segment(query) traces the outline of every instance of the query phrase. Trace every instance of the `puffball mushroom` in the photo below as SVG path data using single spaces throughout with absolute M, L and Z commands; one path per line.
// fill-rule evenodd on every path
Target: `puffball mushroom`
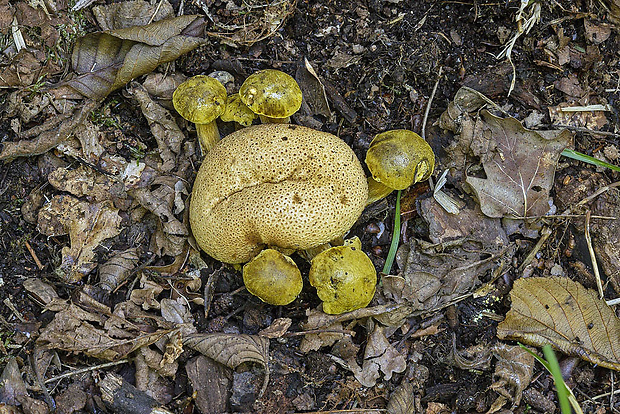
M 428 179 L 434 170 L 435 159 L 434 154 L 429 144 L 417 134 L 408 130 L 392 130 L 375 135 L 368 149 L 365 161 L 372 175 L 368 180 L 369 188 L 369 195 L 368 204 L 383 198 L 394 190 L 403 190 L 415 183 Z
M 217 127 L 216 120 L 225 110 L 227 99 L 227 93 L 225 87 L 217 80 L 209 76 L 197 75 L 187 80 L 178 86 L 173 95 L 173 105 L 176 111 L 185 119 L 196 124 L 197 134 L 203 154 L 207 153 L 220 139 L 219 131 Z
M 301 274 L 295 262 L 289 257 L 274 249 L 265 249 L 261 253 L 248 263 L 243 266 L 243 279 L 247 290 L 252 294 L 258 297 L 263 301 L 272 305 L 286 305 L 292 302 L 298 296 L 301 291 L 303 286 L 303 282 Z
M 297 250 L 307 249 L 332 240 L 342 235 L 355 223 L 365 206 L 367 198 L 367 183 L 361 164 L 349 146 L 335 135 L 300 126 L 285 124 L 263 124 L 242 129 L 223 138 L 205 157 L 195 180 L 190 206 L 190 224 L 198 246 L 213 258 L 226 263 L 245 263 L 254 257 L 266 246 Z
M 312 261 L 309 276 L 310 283 L 317 289 L 317 294 L 323 302 L 323 312 L 330 314 L 339 314 L 355 310 L 367 306 L 374 296 L 377 280 L 375 267 L 369 257 L 361 250 L 361 241 L 357 238 L 346 240 L 343 246 L 333 247 L 318 254 Z
M 302 93 L 300 88 L 296 81 L 289 75 L 281 71 L 272 69 L 267 69 L 256 72 L 249 76 L 242 85 L 239 91 L 239 95 L 243 103 L 249 107 L 252 111 L 259 115 L 263 123 L 288 123 L 290 120 L 290 116 L 300 109 L 302 101 Z

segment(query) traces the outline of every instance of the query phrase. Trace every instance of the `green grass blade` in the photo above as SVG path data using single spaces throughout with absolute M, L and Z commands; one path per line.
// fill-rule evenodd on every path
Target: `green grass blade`
M 593 165 L 610 169 L 616 171 L 620 172 L 620 167 L 615 165 L 610 164 L 574 150 L 566 149 L 560 154 L 568 158 L 588 163 Z
M 572 414 L 570 403 L 568 397 L 568 391 L 563 379 L 560 367 L 557 359 L 550 345 L 545 345 L 542 349 L 546 359 L 549 364 L 549 369 L 554 379 L 554 381 L 562 414 Z
M 401 224 L 400 216 L 401 214 L 400 210 L 401 190 L 398 190 L 397 193 L 395 215 L 394 222 L 394 226 L 390 248 L 386 260 L 382 273 L 386 275 L 390 273 L 396 254 L 398 247 L 400 238 Z

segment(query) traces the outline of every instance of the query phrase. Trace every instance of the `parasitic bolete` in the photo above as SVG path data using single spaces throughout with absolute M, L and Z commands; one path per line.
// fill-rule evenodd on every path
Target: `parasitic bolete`
M 245 263 L 257 255 L 265 247 L 298 250 L 311 248 L 341 236 L 355 223 L 365 206 L 368 195 L 367 181 L 360 163 L 353 151 L 344 141 L 331 134 L 296 125 L 284 124 L 263 124 L 238 130 L 222 139 L 206 156 L 195 180 L 190 207 L 190 225 L 199 247 L 212 257 L 226 263 Z
M 365 161 L 372 175 L 368 180 L 369 190 L 369 197 L 368 204 L 383 198 L 395 190 L 403 190 L 415 183 L 428 179 L 434 170 L 435 158 L 433 151 L 427 142 L 417 134 L 408 130 L 391 130 L 375 135 L 368 149 Z

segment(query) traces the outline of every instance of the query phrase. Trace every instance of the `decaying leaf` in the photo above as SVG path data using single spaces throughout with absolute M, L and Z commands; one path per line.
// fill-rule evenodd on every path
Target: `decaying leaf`
M 231 376 L 230 369 L 215 361 L 202 355 L 200 355 L 187 362 L 185 369 L 192 388 L 196 396 L 196 404 L 201 413 L 221 413 L 230 411 L 227 407 L 231 385 Z
M 46 349 L 54 349 L 85 354 L 92 357 L 108 360 L 117 360 L 126 356 L 138 348 L 154 343 L 167 334 L 170 330 L 159 330 L 154 332 L 140 331 L 139 326 L 109 312 L 91 312 L 73 303 L 67 303 L 63 309 L 56 313 L 53 320 L 42 331 L 36 343 Z M 113 331 L 116 335 L 112 336 Z
M 137 264 L 139 259 L 137 251 L 137 248 L 131 248 L 124 251 L 117 253 L 99 267 L 99 286 L 106 291 L 111 292 L 127 279 Z
M 574 111 L 566 112 L 561 110 L 569 105 L 565 103 L 557 106 L 549 106 L 548 109 L 551 122 L 556 125 L 579 127 L 583 127 L 594 130 L 600 130 L 609 123 L 604 111 L 600 110 L 593 111 L 595 110 Z
M 276 318 L 270 326 L 260 331 L 257 335 L 265 337 L 272 339 L 275 338 L 279 338 L 283 336 L 291 325 L 293 321 L 289 318 Z
M 181 153 L 181 145 L 184 139 L 184 135 L 169 111 L 164 108 L 152 100 L 145 88 L 141 85 L 133 82 L 128 90 L 138 101 L 142 111 L 149 124 L 151 131 L 157 142 L 162 163 L 160 170 L 163 172 L 171 172 L 176 166 L 176 157 Z
M 94 250 L 104 240 L 120 234 L 121 217 L 110 201 L 90 204 L 79 200 L 69 195 L 56 195 L 39 211 L 38 229 L 41 233 L 49 236 L 69 234 L 71 243 L 70 247 L 65 246 L 62 250 L 62 262 L 57 272 L 67 283 L 74 283 L 80 280 L 97 266 L 94 262 L 95 255 Z
M 509 217 L 518 218 L 542 216 L 552 211 L 553 201 L 549 194 L 553 183 L 556 165 L 562 151 L 570 144 L 571 133 L 566 130 L 551 132 L 545 136 L 538 132 L 525 129 L 515 118 L 498 118 L 485 111 L 481 111 L 481 117 L 476 123 L 475 130 L 472 141 L 469 145 L 474 154 L 480 157 L 486 174 L 486 178 L 468 177 L 466 182 L 474 189 L 483 213 L 490 217 Z
M 529 385 L 533 376 L 534 358 L 530 353 L 518 346 L 512 346 L 500 343 L 493 346 L 493 353 L 498 360 L 493 377 L 495 382 L 489 387 L 513 402 L 512 408 L 519 406 L 524 391 Z
M 466 238 L 443 244 L 426 246 L 413 239 L 409 245 L 403 245 L 398 249 L 397 260 L 402 271 L 396 276 L 383 276 L 383 290 L 386 295 L 399 303 L 404 302 L 410 303 L 414 310 L 427 310 L 439 307 L 459 296 L 469 292 L 480 283 L 479 277 L 497 266 L 497 262 L 510 257 L 514 249 L 511 245 L 503 246 L 498 251 L 496 246 L 486 249 L 475 241 Z M 489 255 L 485 258 L 481 259 L 480 251 Z
M 201 45 L 205 40 L 202 36 L 204 21 L 200 16 L 186 15 L 164 20 L 145 25 L 88 34 L 76 41 L 72 57 L 72 66 L 77 76 L 58 85 L 53 92 L 60 97 L 86 97 L 101 100 L 111 92 L 123 86 L 132 79 L 150 72 L 162 63 L 169 62 Z
M 333 316 L 314 309 L 309 309 L 306 311 L 307 321 L 302 326 L 305 331 L 309 331 L 320 327 L 324 332 L 313 333 L 305 335 L 302 340 L 299 349 L 301 352 L 306 353 L 317 350 L 324 346 L 331 346 L 345 335 L 336 331 L 343 331 L 342 323 L 333 321 Z
M 184 341 L 184 345 L 189 347 L 218 362 L 230 368 L 235 369 L 240 365 L 247 362 L 257 363 L 263 366 L 265 371 L 265 376 L 261 394 L 263 393 L 266 388 L 269 378 L 269 367 L 268 363 L 269 355 L 269 339 L 264 337 L 241 334 L 211 333 L 213 334 L 197 334 L 187 337 Z
M 371 387 L 375 385 L 377 380 L 380 376 L 379 371 L 383 372 L 385 380 L 390 380 L 393 374 L 403 372 L 406 368 L 406 361 L 404 356 L 400 354 L 386 338 L 385 329 L 381 324 L 375 323 L 369 336 L 365 351 L 364 359 L 361 369 L 357 363 L 354 356 L 347 360 L 350 369 L 361 384 L 367 387 Z
M 125 192 L 123 183 L 83 165 L 81 165 L 74 169 L 70 169 L 61 167 L 51 172 L 48 176 L 48 180 L 50 184 L 59 190 L 68 192 L 77 197 L 85 197 L 88 202 L 102 202 L 108 200 L 113 200 L 126 199 L 127 195 Z
M 585 288 L 580 284 L 567 278 L 553 277 L 541 278 L 535 277 L 517 280 L 510 294 L 512 305 L 504 321 L 499 324 L 497 334 L 500 339 L 512 339 L 536 346 L 551 345 L 556 349 L 568 355 L 577 356 L 594 364 L 620 371 L 620 320 L 604 300 L 599 299 L 596 292 Z
M 126 28 L 134 26 L 142 26 L 174 16 L 174 10 L 168 1 L 163 1 L 157 4 L 151 5 L 148 1 L 128 1 L 92 7 L 93 14 L 102 30 L 113 30 Z
M 325 88 L 319 77 L 310 63 L 306 58 L 304 58 L 303 65 L 299 63 L 295 76 L 295 78 L 299 85 L 303 93 L 302 111 L 304 109 L 303 105 L 308 105 L 308 115 L 321 115 L 325 117 L 329 120 L 331 116 L 331 111 L 328 102 Z
M 390 396 L 387 407 L 388 414 L 414 414 L 420 411 L 416 411 L 416 401 L 413 384 L 408 381 L 403 381 Z

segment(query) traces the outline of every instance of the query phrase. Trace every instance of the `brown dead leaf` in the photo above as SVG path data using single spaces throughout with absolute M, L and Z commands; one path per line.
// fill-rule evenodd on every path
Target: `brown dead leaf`
M 99 286 L 106 291 L 110 292 L 114 291 L 117 287 L 127 279 L 136 266 L 139 260 L 137 248 L 131 248 L 124 251 L 117 253 L 99 267 Z
M 299 64 L 295 75 L 295 79 L 298 83 L 303 93 L 303 99 L 302 110 L 304 109 L 303 105 L 308 105 L 307 115 L 321 115 L 325 117 L 329 120 L 331 116 L 331 111 L 328 102 L 325 88 L 319 77 L 310 63 L 305 57 L 302 64 Z
M 410 382 L 405 380 L 392 393 L 388 402 L 387 409 L 388 414 L 416 414 L 416 402 L 413 384 Z
M 439 307 L 449 302 L 458 296 L 467 293 L 480 284 L 479 278 L 498 265 L 498 263 L 511 257 L 514 248 L 505 246 L 498 250 L 486 249 L 474 240 L 464 239 L 449 243 L 438 245 L 423 246 L 420 242 L 412 239 L 409 245 L 402 245 L 398 250 L 397 259 L 402 270 L 397 276 L 383 276 L 383 294 L 399 303 L 405 302 L 411 304 L 414 310 L 427 310 Z M 481 259 L 481 252 L 488 253 L 488 257 Z
M 73 303 L 67 303 L 64 309 L 55 314 L 54 319 L 43 329 L 36 343 L 45 349 L 53 349 L 81 353 L 93 357 L 108 360 L 117 360 L 126 356 L 138 348 L 154 343 L 167 334 L 170 330 L 159 330 L 155 332 L 142 332 L 132 323 L 115 315 L 90 312 Z M 115 332 L 124 334 L 122 338 L 111 335 L 109 329 L 110 325 L 116 325 Z M 125 329 L 118 329 L 119 325 Z M 108 329 L 103 328 L 108 325 Z
M 127 198 L 127 194 L 125 193 L 123 183 L 113 179 L 90 168 L 80 164 L 77 168 L 71 170 L 67 168 L 61 167 L 51 172 L 48 176 L 48 180 L 50 184 L 59 190 L 67 192 L 77 197 L 83 197 L 90 202 L 100 202 L 122 198 Z
M 481 117 L 476 124 L 476 131 L 470 147 L 474 154 L 480 156 L 487 178 L 468 177 L 466 181 L 474 189 L 483 213 L 490 217 L 508 217 L 521 218 L 531 216 L 543 216 L 552 210 L 553 201 L 549 194 L 553 184 L 556 165 L 561 153 L 570 143 L 572 136 L 567 130 L 553 131 L 547 136 L 543 136 L 539 132 L 527 130 L 514 118 L 498 118 L 485 111 L 481 111 Z
M 599 44 L 606 41 L 610 37 L 611 33 L 611 28 L 609 24 L 601 23 L 588 19 L 584 19 L 584 24 L 586 39 L 591 42 L 595 44 Z
M 375 323 L 369 336 L 365 351 L 364 359 L 361 369 L 357 363 L 355 356 L 351 357 L 347 362 L 356 379 L 364 386 L 369 387 L 373 387 L 380 375 L 379 371 L 383 372 L 385 380 L 390 380 L 393 374 L 403 372 L 406 368 L 407 364 L 404 356 L 400 354 L 386 338 L 385 329 L 381 324 Z
M 169 62 L 203 44 L 206 40 L 201 37 L 205 21 L 201 17 L 192 15 L 186 15 L 164 20 L 145 25 L 88 34 L 76 41 L 72 57 L 72 66 L 77 76 L 57 86 L 52 92 L 61 97 L 86 97 L 101 100 L 111 92 L 123 86 L 132 79 L 150 72 L 162 63 Z
M 71 247 L 65 246 L 62 250 L 62 262 L 56 273 L 67 283 L 74 283 L 80 280 L 96 267 L 94 250 L 104 240 L 115 236 L 120 233 L 121 218 L 111 202 L 107 201 L 100 203 L 89 204 L 67 195 L 56 195 L 39 212 L 38 230 L 47 236 L 70 234 Z
M 231 376 L 230 369 L 215 361 L 200 354 L 199 356 L 188 361 L 185 367 L 191 386 L 196 396 L 196 404 L 201 413 L 223 413 L 227 411 L 227 405 L 229 397 L 229 391 L 231 387 Z
M 263 386 L 260 394 L 262 394 L 266 388 L 269 378 L 269 367 L 268 363 L 269 355 L 269 338 L 252 335 L 217 333 L 209 334 L 196 334 L 185 338 L 184 345 L 195 350 L 208 357 L 230 368 L 235 369 L 240 365 L 247 362 L 256 363 L 263 366 L 265 371 L 265 376 Z
M 276 318 L 270 326 L 260 331 L 257 335 L 272 339 L 282 337 L 288 330 L 292 323 L 292 320 L 289 318 Z
M 128 90 L 138 101 L 142 111 L 149 124 L 152 133 L 156 140 L 159 149 L 158 153 L 162 160 L 162 164 L 159 169 L 164 173 L 172 171 L 176 166 L 176 157 L 181 153 L 181 145 L 185 137 L 170 112 L 152 100 L 144 87 L 138 83 L 132 82 Z
M 142 26 L 174 16 L 174 10 L 168 1 L 163 1 L 157 4 L 152 5 L 146 1 L 128 1 L 124 2 L 116 3 L 106 5 L 96 6 L 92 8 L 92 12 L 102 30 L 106 31 L 126 28 L 134 26 Z
M 517 280 L 510 294 L 512 305 L 504 321 L 499 324 L 497 334 L 500 339 L 513 339 L 535 346 L 550 344 L 556 349 L 568 355 L 577 356 L 594 364 L 620 371 L 620 320 L 604 300 L 599 299 L 597 293 L 567 278 L 553 277 L 544 278 L 535 277 Z
M 512 408 L 517 407 L 520 403 L 523 395 L 523 391 L 528 387 L 532 379 L 535 360 L 531 354 L 519 346 L 514 346 L 503 344 L 496 344 L 493 348 L 493 353 L 498 360 L 493 377 L 495 382 L 489 387 L 513 402 Z
M 343 331 L 342 323 L 333 321 L 334 317 L 316 309 L 306 309 L 307 321 L 302 326 L 305 331 L 315 330 L 313 329 L 321 328 L 324 332 L 315 333 L 304 335 L 299 348 L 302 353 L 307 353 L 311 351 L 315 351 L 325 346 L 331 346 L 344 336 L 344 334 L 335 331 Z

